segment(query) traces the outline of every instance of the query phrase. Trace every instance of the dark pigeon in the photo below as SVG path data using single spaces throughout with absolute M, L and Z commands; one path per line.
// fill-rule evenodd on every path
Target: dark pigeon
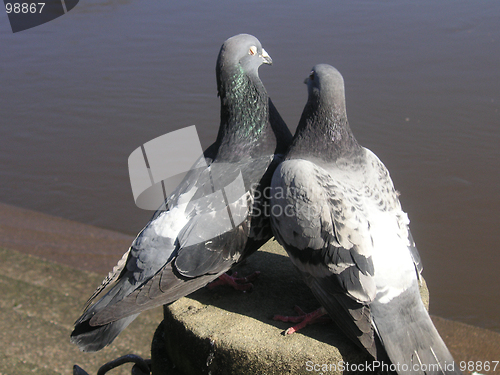
M 460 374 L 449 351 L 434 326 L 422 302 L 419 292 L 420 275 L 422 268 L 419 255 L 410 233 L 408 215 L 403 211 L 387 169 L 373 152 L 359 145 L 349 127 L 346 113 L 343 78 L 336 69 L 328 65 L 315 65 L 307 81 L 309 95 L 295 135 L 285 161 L 275 170 L 271 186 L 271 219 L 275 237 L 283 246 L 317 299 L 348 337 L 378 360 L 384 360 L 388 356 L 399 374 L 431 374 Z
M 97 351 L 109 344 L 142 311 L 172 302 L 206 285 L 254 252 L 272 237 L 269 219 L 263 215 L 264 195 L 262 190 L 269 186 L 272 174 L 290 143 L 292 136 L 270 99 L 258 75 L 258 69 L 261 64 L 271 64 L 272 60 L 255 37 L 243 33 L 228 39 L 222 46 L 218 57 L 216 69 L 218 95 L 221 101 L 221 122 L 217 138 L 167 200 L 168 210 L 158 210 L 133 242 L 127 253 L 91 297 L 83 314 L 76 322 L 70 339 L 83 351 Z

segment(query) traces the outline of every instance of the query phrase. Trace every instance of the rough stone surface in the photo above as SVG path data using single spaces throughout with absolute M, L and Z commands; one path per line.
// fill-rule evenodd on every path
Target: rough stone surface
M 346 338 L 334 323 L 319 324 L 306 327 L 298 333 L 286 337 L 281 333 L 293 324 L 276 322 L 271 319 L 274 314 L 294 315 L 293 306 L 297 304 L 307 312 L 320 307 L 308 288 L 303 282 L 282 248 L 276 241 L 270 241 L 237 270 L 240 275 L 245 275 L 259 269 L 262 273 L 255 283 L 253 292 L 245 294 L 226 287 L 209 290 L 205 288 L 164 308 L 163 337 L 163 346 L 174 366 L 185 375 L 218 374 L 311 374 L 311 367 L 316 364 L 341 365 L 342 362 L 352 364 L 370 361 L 369 356 L 365 354 Z M 422 293 L 428 307 L 428 291 L 424 285 Z M 329 371 L 329 374 L 343 373 L 341 371 Z M 152 360 L 156 360 L 154 350 Z

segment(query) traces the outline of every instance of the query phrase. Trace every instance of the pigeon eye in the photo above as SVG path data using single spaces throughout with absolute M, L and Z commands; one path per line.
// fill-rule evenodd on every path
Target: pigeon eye
M 312 72 L 311 70 L 310 77 L 309 75 L 310 80 L 314 80 L 315 75 L 313 70 Z
M 248 53 L 253 56 L 254 55 L 257 53 L 257 47 L 255 46 L 251 46 Z

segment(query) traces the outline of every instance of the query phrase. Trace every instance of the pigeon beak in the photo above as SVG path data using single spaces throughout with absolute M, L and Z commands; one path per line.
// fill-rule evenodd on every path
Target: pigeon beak
M 272 59 L 269 55 L 265 50 L 266 49 L 262 49 L 262 54 L 259 56 L 263 59 L 263 63 L 267 64 L 272 65 Z
M 304 78 L 306 79 L 302 82 L 305 84 L 308 84 L 309 78 L 308 76 L 307 78 Z

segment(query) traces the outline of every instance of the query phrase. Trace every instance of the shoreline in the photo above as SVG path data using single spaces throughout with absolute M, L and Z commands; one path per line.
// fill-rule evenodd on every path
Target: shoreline
M 132 236 L 82 223 L 3 203 L 0 203 L 0 247 L 11 249 L 57 263 L 66 265 L 84 271 L 89 271 L 107 275 L 113 268 L 122 256 L 128 249 L 134 238 Z

